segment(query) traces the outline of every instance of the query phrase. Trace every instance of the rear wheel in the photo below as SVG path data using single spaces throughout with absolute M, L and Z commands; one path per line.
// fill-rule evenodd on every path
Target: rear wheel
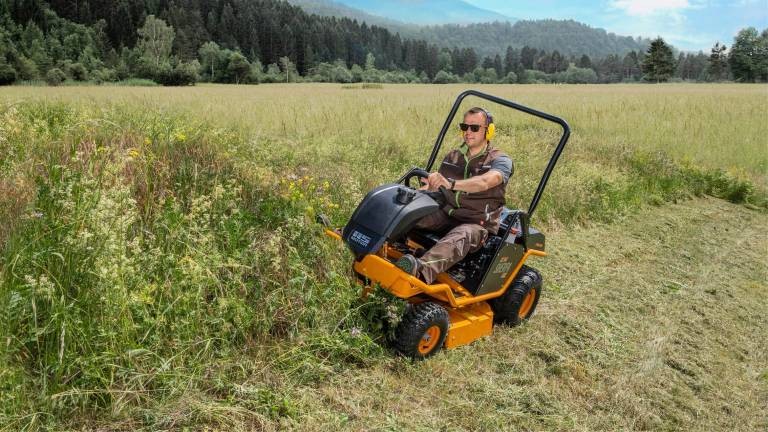
M 394 347 L 403 355 L 416 359 L 422 359 L 437 353 L 443 346 L 450 324 L 448 312 L 445 308 L 434 302 L 426 302 L 410 305 L 397 328 L 395 334 Z
M 522 266 L 511 286 L 507 290 L 502 296 L 489 301 L 494 313 L 494 323 L 500 323 L 515 326 L 530 318 L 534 313 L 540 297 L 542 289 L 542 278 L 539 272 L 532 267 Z

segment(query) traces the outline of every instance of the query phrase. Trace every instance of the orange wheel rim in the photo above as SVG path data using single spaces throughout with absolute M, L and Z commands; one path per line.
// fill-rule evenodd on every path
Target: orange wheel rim
M 437 325 L 433 325 L 426 330 L 419 343 L 418 348 L 418 352 L 421 354 L 427 354 L 433 350 L 437 344 L 439 340 L 441 330 Z
M 518 316 L 523 319 L 527 317 L 531 309 L 536 295 L 536 289 L 531 289 L 527 294 L 522 303 L 519 309 Z

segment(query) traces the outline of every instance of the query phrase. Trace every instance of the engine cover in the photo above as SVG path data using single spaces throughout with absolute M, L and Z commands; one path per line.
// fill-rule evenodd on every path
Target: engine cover
M 413 189 L 397 183 L 393 183 L 380 186 L 369 192 L 359 205 L 343 230 L 343 240 L 350 248 L 358 260 L 368 254 L 374 253 L 379 250 L 388 239 L 397 239 L 410 230 L 418 220 L 440 209 L 440 205 L 431 197 L 427 193 Z

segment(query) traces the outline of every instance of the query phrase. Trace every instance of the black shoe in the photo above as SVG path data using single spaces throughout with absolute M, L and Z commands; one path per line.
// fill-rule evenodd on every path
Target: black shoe
M 418 277 L 418 270 L 419 272 L 420 263 L 418 259 L 412 255 L 408 254 L 404 254 L 395 264 L 396 266 L 410 275 Z

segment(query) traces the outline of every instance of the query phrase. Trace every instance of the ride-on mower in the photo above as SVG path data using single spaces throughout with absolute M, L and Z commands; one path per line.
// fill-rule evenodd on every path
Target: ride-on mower
M 440 132 L 424 169 L 412 168 L 395 183 L 379 186 L 367 194 L 342 230 L 330 228 L 327 218 L 321 217 L 328 235 L 346 243 L 355 256 L 353 268 L 367 295 L 377 285 L 395 296 L 408 301 L 408 306 L 395 331 L 394 346 L 400 353 L 413 358 L 424 358 L 435 354 L 444 346 L 448 349 L 469 343 L 492 332 L 492 324 L 516 325 L 532 316 L 541 297 L 542 279 L 538 271 L 523 264 L 531 256 L 544 257 L 545 236 L 528 224 L 570 134 L 569 125 L 560 118 L 478 91 L 468 90 L 458 96 Z M 463 100 L 469 96 L 474 96 L 556 123 L 562 127 L 563 133 L 548 163 L 527 211 L 503 208 L 498 233 L 489 237 L 481 248 L 439 275 L 434 284 L 429 284 L 395 266 L 395 262 L 405 254 L 421 255 L 439 240 L 438 234 L 414 229 L 416 222 L 430 213 L 440 211 L 442 193 L 419 190 L 410 186 L 413 178 L 426 178 L 433 166 L 445 136 Z

